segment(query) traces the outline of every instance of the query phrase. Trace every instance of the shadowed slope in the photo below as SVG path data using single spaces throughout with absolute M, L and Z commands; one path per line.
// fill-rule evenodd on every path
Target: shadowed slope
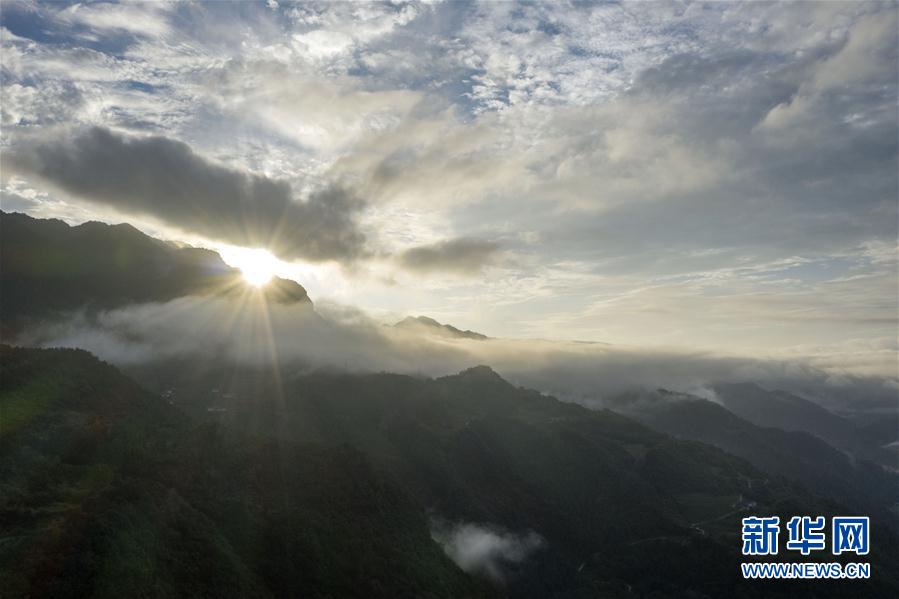
M 362 454 L 347 446 L 329 448 L 242 437 L 211 425 L 196 426 L 176 409 L 147 394 L 113 368 L 78 350 L 26 350 L 0 346 L 0 531 L 0 584 L 4 597 L 188 597 L 462 597 L 492 594 L 487 587 L 468 578 L 450 562 L 430 537 L 425 513 L 400 489 L 377 473 Z
M 72 227 L 61 221 L 35 219 L 22 214 L 0 212 L 0 317 L 5 333 L 15 333 L 26 321 L 78 309 L 108 309 L 138 303 L 167 301 L 181 296 L 247 292 L 240 270 L 228 267 L 217 253 L 209 250 L 177 246 L 149 237 L 128 224 L 108 225 L 94 221 Z M 294 281 L 275 279 L 262 291 L 269 299 L 282 303 L 311 304 L 304 288 Z

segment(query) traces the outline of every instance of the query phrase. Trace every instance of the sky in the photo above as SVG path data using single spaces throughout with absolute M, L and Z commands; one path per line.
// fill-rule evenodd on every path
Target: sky
M 3 209 L 69 221 L 129 222 L 158 237 L 217 249 L 237 266 L 251 249 L 266 248 L 273 269 L 304 284 L 315 303 L 353 306 L 387 322 L 418 313 L 493 336 L 596 341 L 625 346 L 687 348 L 736 355 L 804 359 L 821 368 L 897 376 L 897 288 L 899 28 L 896 2 L 737 3 L 275 2 L 34 3 L 5 0 L 1 6 L 0 100 Z

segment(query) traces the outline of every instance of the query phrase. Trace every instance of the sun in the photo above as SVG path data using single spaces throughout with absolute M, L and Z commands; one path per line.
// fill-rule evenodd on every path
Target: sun
M 275 276 L 280 265 L 278 259 L 265 249 L 253 249 L 232 247 L 225 251 L 221 252 L 223 259 L 230 265 L 239 269 L 246 283 L 255 287 L 263 287 Z
M 262 287 L 271 281 L 274 275 L 274 273 L 263 265 L 250 265 L 241 267 L 242 275 L 246 282 L 255 287 Z

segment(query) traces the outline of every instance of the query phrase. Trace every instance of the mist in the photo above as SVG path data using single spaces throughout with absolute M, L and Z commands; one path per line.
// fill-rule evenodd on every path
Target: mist
M 510 575 L 510 566 L 523 562 L 532 554 L 544 545 L 542 537 L 533 531 L 518 535 L 494 526 L 462 522 L 451 524 L 438 520 L 432 520 L 432 538 L 439 544 L 450 559 L 466 572 L 485 576 L 496 582 L 505 582 Z
M 266 302 L 255 294 L 242 297 L 197 298 L 187 297 L 164 303 L 151 303 L 95 313 L 77 312 L 39 324 L 14 341 L 18 344 L 42 347 L 71 347 L 85 349 L 122 368 L 163 360 L 214 355 L 243 366 L 262 367 L 275 363 L 285 371 L 301 372 L 322 369 L 338 369 L 353 372 L 387 372 L 434 377 L 448 375 L 476 365 L 488 365 L 510 382 L 592 407 L 603 407 L 603 401 L 625 391 L 662 388 L 709 398 L 710 388 L 718 382 L 753 382 L 769 389 L 783 389 L 839 409 L 893 405 L 899 385 L 895 379 L 861 376 L 822 370 L 804 362 L 715 355 L 709 352 L 651 349 L 582 342 L 503 339 L 474 340 L 429 333 L 419 328 L 394 327 L 377 321 L 359 310 L 338 305 L 318 304 L 315 309 Z

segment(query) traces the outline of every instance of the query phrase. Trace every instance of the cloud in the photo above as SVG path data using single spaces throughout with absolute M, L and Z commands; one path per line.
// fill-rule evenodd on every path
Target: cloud
M 140 36 L 165 36 L 170 30 L 168 10 L 171 3 L 165 2 L 143 2 L 118 4 L 104 2 L 93 4 L 84 4 L 78 3 L 58 11 L 55 16 L 60 22 L 81 25 L 91 30 L 104 33 L 117 33 L 125 32 Z
M 306 201 L 296 201 L 290 183 L 214 163 L 197 154 L 185 143 L 164 137 L 127 137 L 101 127 L 94 127 L 67 138 L 43 140 L 20 148 L 10 157 L 11 166 L 26 176 L 34 176 L 86 201 L 107 206 L 122 214 L 149 217 L 183 231 L 235 245 L 249 247 L 263 247 L 285 258 L 302 258 L 309 261 L 352 260 L 364 253 L 365 236 L 357 227 L 356 218 L 364 203 L 344 189 L 331 187 L 312 193 Z
M 533 3 L 287 4 L 271 11 L 262 4 L 84 5 L 79 8 L 10 3 L 2 34 L 4 143 L 14 142 L 18 132 L 63 124 L 158 134 L 189 141 L 194 152 L 291 182 L 298 197 L 336 181 L 365 199 L 364 232 L 387 248 L 406 248 L 452 238 L 502 240 L 503 257 L 485 277 L 473 266 L 466 277 L 419 276 L 428 271 L 405 267 L 401 259 L 359 261 L 355 270 L 315 291 L 384 312 L 426 314 L 489 334 L 587 338 L 625 343 L 687 344 L 755 355 L 781 355 L 789 345 L 825 345 L 895 333 L 897 205 L 897 6 L 879 2 L 798 4 L 748 3 L 679 4 Z M 77 206 L 38 198 L 30 213 L 70 218 Z M 822 362 L 855 364 L 863 357 L 828 351 Z M 886 260 L 875 264 L 865 247 L 887 244 Z M 136 29 L 149 18 L 157 19 L 146 35 Z M 881 372 L 890 356 L 885 351 L 875 367 Z M 91 217 L 112 218 L 108 208 Z
M 344 76 L 324 78 L 315 76 L 302 69 L 292 69 L 274 60 L 233 60 L 223 68 L 209 72 L 205 85 L 216 103 L 232 120 L 257 125 L 274 136 L 293 141 L 326 157 L 342 151 L 370 133 L 393 128 L 421 101 L 422 94 L 411 90 L 368 90 L 360 87 L 358 80 Z
M 432 524 L 432 537 L 439 544 L 450 559 L 466 572 L 485 576 L 496 582 L 504 582 L 509 575 L 510 567 L 523 562 L 545 544 L 543 538 L 534 531 L 519 535 L 491 525 L 481 525 L 463 522 L 450 525 L 436 519 Z
M 399 261 L 404 268 L 419 273 L 449 273 L 463 275 L 474 275 L 496 258 L 499 248 L 497 243 L 485 240 L 469 238 L 458 238 L 427 245 L 410 248 L 400 254 Z
M 4 126 L 27 125 L 34 125 L 69 122 L 84 103 L 84 99 L 76 86 L 70 82 L 50 82 L 39 87 L 14 83 L 0 87 L 0 97 L 2 101 L 0 108 L 0 121 Z
M 862 404 L 894 406 L 899 376 L 894 367 L 889 377 L 858 374 L 845 362 L 824 369 L 814 366 L 800 353 L 780 359 L 718 355 L 707 352 L 577 342 L 501 339 L 474 340 L 431 335 L 416 328 L 393 327 L 379 323 L 358 310 L 316 302 L 316 311 L 283 305 L 263 304 L 244 297 L 182 298 L 165 303 L 144 304 L 90 315 L 77 313 L 35 326 L 14 342 L 25 345 L 48 347 L 80 347 L 125 368 L 157 361 L 207 359 L 267 369 L 275 362 L 284 373 L 330 368 L 367 372 L 383 371 L 414 375 L 445 376 L 479 364 L 488 364 L 510 382 L 549 393 L 561 399 L 593 407 L 602 406 L 605 400 L 628 390 L 664 388 L 688 393 L 724 382 L 754 382 L 768 389 L 783 389 L 841 409 L 852 409 Z M 816 364 L 824 365 L 824 347 L 811 353 Z M 831 355 L 839 357 L 838 349 L 830 348 Z

